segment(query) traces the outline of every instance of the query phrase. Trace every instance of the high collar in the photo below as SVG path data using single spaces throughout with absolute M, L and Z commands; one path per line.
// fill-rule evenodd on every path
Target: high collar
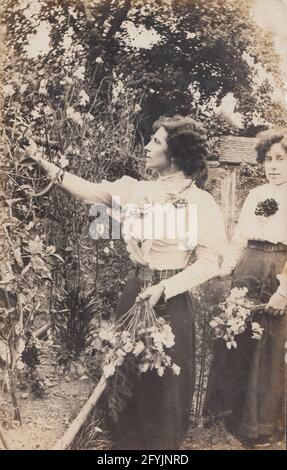
M 180 193 L 187 188 L 191 186 L 193 187 L 194 183 L 193 179 L 187 177 L 184 172 L 179 170 L 172 174 L 167 175 L 163 176 L 159 176 L 155 183 L 155 189 L 165 193 L 176 193 L 174 194 Z
M 175 181 L 175 182 L 180 180 L 187 179 L 183 171 L 179 170 L 171 174 L 165 175 L 164 176 L 160 175 L 158 176 L 157 180 L 160 181 L 165 182 L 163 181 L 171 182 Z

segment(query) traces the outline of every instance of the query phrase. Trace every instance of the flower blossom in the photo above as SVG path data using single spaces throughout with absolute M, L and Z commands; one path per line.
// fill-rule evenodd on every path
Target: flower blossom
M 67 117 L 71 119 L 75 122 L 81 126 L 83 124 L 83 120 L 81 115 L 82 114 L 74 110 L 75 109 L 71 106 L 69 106 L 66 111 Z
M 85 68 L 84 66 L 80 66 L 74 73 L 74 76 L 80 80 L 84 80 L 85 78 Z
M 81 90 L 80 94 L 79 95 L 79 103 L 81 106 L 85 106 L 90 100 L 89 95 L 84 91 L 86 90 Z

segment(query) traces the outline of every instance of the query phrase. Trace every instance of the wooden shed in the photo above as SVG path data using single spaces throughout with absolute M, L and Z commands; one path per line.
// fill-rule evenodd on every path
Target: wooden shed
M 210 161 L 208 164 L 209 168 L 209 180 L 212 192 L 216 200 L 220 205 L 222 209 L 225 221 L 227 233 L 231 235 L 234 225 L 237 221 L 241 206 L 249 191 L 253 187 L 258 183 L 251 178 L 243 187 L 240 183 L 240 170 L 244 164 L 251 164 L 255 168 L 257 164 L 256 159 L 256 152 L 255 147 L 259 140 L 258 138 L 243 137 L 235 136 L 221 136 L 219 139 L 219 160 L 215 162 Z
M 221 136 L 219 139 L 219 144 L 220 152 L 219 161 L 221 166 L 226 165 L 232 167 L 244 163 L 248 163 L 256 165 L 256 152 L 255 147 L 259 140 L 260 139 L 247 137 L 229 136 Z

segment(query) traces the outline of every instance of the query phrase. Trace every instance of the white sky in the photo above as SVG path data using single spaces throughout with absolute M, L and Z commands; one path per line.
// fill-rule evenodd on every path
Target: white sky
M 216 110 L 217 113 L 222 113 L 228 116 L 235 125 L 236 126 L 240 128 L 242 125 L 242 117 L 241 113 L 235 112 L 234 110 L 237 103 L 236 99 L 232 93 L 228 93 L 222 100 L 220 105 Z
M 51 28 L 49 22 L 41 21 L 36 34 L 32 34 L 28 36 L 28 44 L 22 48 L 26 51 L 28 58 L 35 58 L 40 55 L 44 55 L 49 52 L 50 48 L 50 39 L 49 35 Z
M 160 41 L 161 37 L 152 27 L 148 30 L 143 26 L 135 26 L 132 21 L 126 21 L 123 23 L 123 27 L 128 33 L 128 41 L 124 41 L 136 49 L 150 49 L 156 44 Z
M 274 41 L 277 53 L 280 55 L 281 61 L 281 70 L 283 79 L 287 82 L 287 0 L 256 0 L 254 8 L 252 10 L 252 14 L 254 19 L 261 28 L 271 31 L 274 35 Z
M 278 89 L 272 75 L 265 70 L 261 64 L 256 64 L 255 66 L 253 59 L 246 54 L 244 54 L 244 58 L 250 66 L 252 66 L 257 70 L 258 74 L 257 83 L 261 83 L 267 78 L 273 85 L 275 89 L 273 94 L 273 98 L 279 101 L 287 103 L 287 0 L 256 0 L 251 12 L 253 18 L 260 28 L 272 32 L 274 36 L 274 42 L 276 50 L 280 57 L 280 65 L 281 75 L 286 84 L 285 96 L 282 90 Z M 226 95 L 217 111 L 221 111 L 227 115 L 234 123 L 240 127 L 241 123 L 241 114 L 233 112 L 237 102 L 232 93 Z M 254 117 L 254 124 L 260 124 L 264 122 Z

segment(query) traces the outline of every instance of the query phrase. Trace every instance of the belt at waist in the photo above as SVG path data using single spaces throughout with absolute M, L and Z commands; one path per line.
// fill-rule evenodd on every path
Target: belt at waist
M 251 248 L 261 250 L 265 252 L 286 252 L 287 254 L 287 245 L 284 244 L 279 242 L 280 243 L 273 243 L 268 241 L 254 240 L 248 240 L 247 248 Z
M 162 270 L 152 269 L 147 266 L 137 266 L 135 269 L 136 276 L 141 280 L 148 281 L 154 281 L 152 282 L 163 280 L 161 279 L 166 279 L 182 271 L 183 269 L 184 268 L 174 269 L 164 269 Z

